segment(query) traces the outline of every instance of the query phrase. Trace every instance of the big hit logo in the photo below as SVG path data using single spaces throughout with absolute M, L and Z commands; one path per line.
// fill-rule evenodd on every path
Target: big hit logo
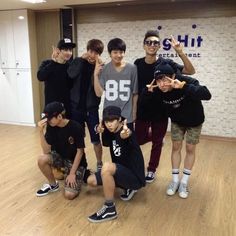
M 181 43 L 182 43 L 185 48 L 200 48 L 202 45 L 203 39 L 201 35 L 199 35 L 196 37 L 192 37 L 188 34 L 184 34 L 186 35 L 181 35 L 173 36 Z M 162 46 L 163 50 L 167 51 L 167 52 L 168 53 L 161 53 L 158 55 L 165 58 L 169 58 L 178 57 L 178 54 L 176 53 L 170 53 L 168 52 L 171 49 L 171 44 L 167 41 L 172 39 L 168 38 L 164 38 L 162 41 Z M 198 57 L 197 58 L 201 57 L 201 55 L 199 52 L 195 52 L 193 53 L 184 53 L 189 57 L 194 58 Z M 192 26 L 193 29 L 196 29 L 198 25 L 194 24 Z M 157 29 L 160 30 L 162 29 L 162 26 L 158 26 Z

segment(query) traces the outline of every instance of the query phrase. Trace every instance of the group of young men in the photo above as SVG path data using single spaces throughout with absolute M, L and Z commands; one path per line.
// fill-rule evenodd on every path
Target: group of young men
M 59 185 L 54 176 L 51 167 L 64 168 L 65 178 L 65 198 L 72 199 L 79 195 L 83 181 L 91 186 L 103 185 L 105 201 L 101 209 L 87 218 L 92 222 L 100 222 L 117 218 L 117 214 L 114 199 L 115 188 L 119 187 L 125 191 L 120 197 L 125 201 L 130 200 L 137 190 L 154 181 L 168 124 L 168 116 L 171 120 L 171 128 L 172 150 L 171 156 L 172 168 L 172 180 L 167 189 L 167 195 L 173 195 L 178 191 L 180 198 L 188 198 L 188 182 L 195 159 L 195 149 L 199 139 L 204 118 L 204 113 L 201 100 L 208 100 L 212 97 L 206 86 L 201 86 L 197 80 L 181 74 L 195 74 L 195 69 L 183 51 L 183 46 L 171 36 L 170 43 L 183 62 L 183 66 L 177 64 L 171 60 L 157 57 L 157 52 L 160 48 L 160 38 L 158 32 L 154 30 L 148 30 L 145 35 L 143 45 L 146 55 L 142 58 L 136 60 L 133 64 L 125 62 L 124 57 L 126 49 L 126 43 L 121 38 L 115 38 L 109 41 L 107 47 L 111 60 L 108 64 L 104 64 L 100 57 L 104 49 L 104 45 L 101 40 L 93 39 L 87 43 L 87 52 L 81 56 L 69 62 L 72 55 L 72 50 L 76 45 L 69 39 L 62 39 L 53 50 L 52 59 L 42 62 L 38 72 L 38 79 L 45 82 L 45 105 L 43 118 L 38 122 L 43 153 L 38 160 L 38 166 L 49 182 L 37 191 L 37 196 L 44 196 L 59 189 Z M 95 174 L 88 169 L 84 148 L 85 122 L 87 125 L 97 160 L 97 168 Z M 150 158 L 145 176 L 144 160 L 140 146 L 150 141 L 152 142 Z M 186 134 L 186 154 L 182 179 L 179 177 L 181 157 L 182 142 Z M 102 163 L 102 145 L 110 148 L 111 162 Z M 104 93 L 104 98 L 102 122 L 100 122 L 98 113 L 100 98 Z

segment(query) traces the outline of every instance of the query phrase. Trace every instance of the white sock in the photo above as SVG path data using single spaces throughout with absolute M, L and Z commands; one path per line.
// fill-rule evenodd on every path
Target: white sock
M 183 176 L 181 180 L 181 183 L 188 184 L 189 178 L 191 174 L 191 170 L 187 169 L 184 168 L 183 172 Z
M 179 182 L 179 169 L 172 169 L 172 180 L 177 183 Z

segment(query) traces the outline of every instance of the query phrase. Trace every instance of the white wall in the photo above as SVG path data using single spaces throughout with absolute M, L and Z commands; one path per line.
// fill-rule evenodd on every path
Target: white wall
M 194 55 L 198 57 L 191 57 L 191 60 L 195 67 L 197 72 L 193 77 L 197 78 L 200 82 L 208 87 L 212 94 L 212 98 L 209 102 L 204 102 L 206 120 L 204 124 L 202 133 L 208 135 L 227 137 L 236 137 L 236 80 L 235 76 L 236 72 L 236 17 L 223 17 L 219 18 L 180 19 L 168 20 L 158 20 L 136 21 L 109 23 L 77 24 L 78 34 L 78 54 L 81 55 L 86 49 L 86 45 L 87 41 L 93 38 L 101 39 L 106 45 L 111 38 L 118 37 L 122 38 L 127 44 L 126 59 L 129 62 L 133 62 L 136 58 L 145 56 L 142 47 L 142 43 L 145 32 L 149 29 L 158 29 L 158 26 L 161 26 L 160 35 L 163 41 L 172 34 L 176 39 L 178 36 L 182 38 L 188 37 L 188 45 L 185 45 L 184 51 L 190 55 Z M 173 54 L 171 56 L 175 56 L 175 52 L 171 50 L 160 49 L 159 54 Z M 106 48 L 102 56 L 105 61 L 109 62 L 109 57 Z M 169 57 L 177 62 L 181 63 L 178 57 Z M 199 45 L 196 44 L 198 38 Z M 195 23 L 196 28 L 192 27 Z M 191 42 L 195 43 L 191 46 Z

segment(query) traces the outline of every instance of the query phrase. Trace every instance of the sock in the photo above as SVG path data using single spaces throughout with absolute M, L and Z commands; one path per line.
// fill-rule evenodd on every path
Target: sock
M 109 207 L 112 207 L 114 205 L 114 201 L 112 200 L 106 200 L 104 204 L 105 205 Z
M 183 176 L 181 180 L 181 183 L 187 184 L 190 176 L 191 174 L 191 170 L 187 169 L 184 168 L 183 172 Z
M 174 182 L 178 183 L 179 181 L 179 169 L 172 169 L 172 178 L 173 182 Z

